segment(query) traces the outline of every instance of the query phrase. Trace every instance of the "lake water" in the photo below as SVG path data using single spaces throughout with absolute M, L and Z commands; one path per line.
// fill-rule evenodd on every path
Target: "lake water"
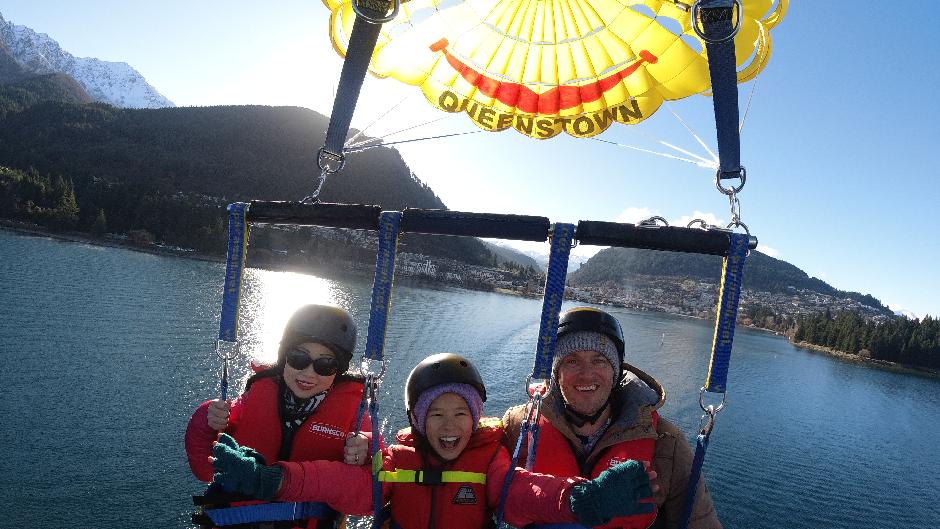
M 0 425 L 0 527 L 190 528 L 191 495 L 202 490 L 186 465 L 181 435 L 195 405 L 218 394 L 219 362 L 214 352 L 223 265 L 19 235 L 0 229 Z M 741 329 L 736 334 L 726 409 L 719 414 L 704 468 L 721 519 L 726 528 L 915 528 L 940 526 L 940 380 L 862 367 L 796 348 L 780 337 Z M 385 434 L 406 424 L 401 402 L 403 380 L 414 363 L 432 352 L 455 351 L 470 357 L 481 369 L 488 387 L 487 412 L 496 416 L 523 398 L 523 381 L 531 370 L 540 306 L 538 301 L 488 293 L 395 287 L 387 351 L 390 367 L 382 388 L 381 417 Z M 690 434 L 699 425 L 698 390 L 706 373 L 712 328 L 700 320 L 614 310 L 625 328 L 628 360 L 658 378 L 668 390 L 664 415 Z M 236 361 L 236 376 L 244 376 L 249 357 L 270 358 L 284 320 L 298 304 L 324 301 L 348 307 L 361 325 L 360 347 L 367 324 L 370 284 L 359 280 L 339 282 L 291 273 L 248 270 L 242 313 L 243 353 Z

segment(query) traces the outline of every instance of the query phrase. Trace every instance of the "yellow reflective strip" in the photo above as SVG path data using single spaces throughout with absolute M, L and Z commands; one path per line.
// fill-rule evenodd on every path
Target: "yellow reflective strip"
M 416 471 L 412 470 L 405 470 L 397 469 L 394 471 L 382 471 L 378 473 L 378 480 L 382 482 L 395 483 L 400 483 L 415 482 Z
M 486 484 L 486 474 L 474 472 L 456 471 L 444 471 L 442 474 L 442 481 L 446 483 L 457 483 L 455 482 L 471 483 Z

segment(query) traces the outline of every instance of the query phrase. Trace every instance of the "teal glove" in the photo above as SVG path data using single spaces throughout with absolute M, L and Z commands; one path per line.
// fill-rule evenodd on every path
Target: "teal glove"
M 591 527 L 607 524 L 611 518 L 653 512 L 654 503 L 639 503 L 640 499 L 650 498 L 652 493 L 648 476 L 641 462 L 630 460 L 605 470 L 595 479 L 575 484 L 570 492 L 570 506 L 572 512 L 580 524 Z
M 281 485 L 282 477 L 282 469 L 278 466 L 265 466 L 263 457 L 252 449 L 240 446 L 232 437 L 222 433 L 213 448 L 214 459 L 213 464 L 215 471 L 213 482 L 221 484 L 226 490 L 233 490 L 263 500 L 273 499 Z

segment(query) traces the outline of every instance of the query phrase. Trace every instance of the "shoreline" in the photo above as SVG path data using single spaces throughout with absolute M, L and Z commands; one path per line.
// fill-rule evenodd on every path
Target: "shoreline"
M 157 255 L 211 262 L 225 263 L 225 258 L 201 253 L 195 251 L 187 252 L 179 251 L 168 248 L 146 247 L 118 240 L 96 237 L 78 232 L 62 233 L 46 231 L 40 226 L 0 218 L 0 230 L 6 230 L 26 236 L 45 237 L 57 240 L 135 251 Z M 806 342 L 796 342 L 785 334 L 775 330 L 750 325 L 740 327 L 773 334 L 787 340 L 791 345 L 819 354 L 824 354 L 841 361 L 849 362 L 859 365 L 900 373 L 940 378 L 940 370 L 905 365 L 883 360 L 869 358 Z M 372 273 L 364 273 L 354 269 L 334 268 L 328 271 L 321 267 L 312 268 L 251 266 L 253 268 L 276 271 L 286 271 L 312 274 L 329 279 L 342 279 L 371 277 Z M 450 284 L 404 277 L 396 278 L 396 283 L 414 287 L 434 289 L 459 288 L 473 291 L 477 290 Z M 495 288 L 489 292 L 498 294 L 530 298 L 534 297 L 501 288 Z M 698 316 L 665 312 L 664 314 L 708 321 L 710 319 Z M 656 312 L 630 309 L 647 315 Z M 596 305 L 617 307 L 596 302 L 590 302 Z
M 821 354 L 843 361 L 869 367 L 905 374 L 911 374 L 935 378 L 940 378 L 940 370 L 935 369 L 910 366 L 884 360 L 868 358 L 857 354 L 852 354 L 827 347 L 814 344 L 807 342 L 796 342 L 787 338 L 793 346 L 807 350 L 814 353 Z

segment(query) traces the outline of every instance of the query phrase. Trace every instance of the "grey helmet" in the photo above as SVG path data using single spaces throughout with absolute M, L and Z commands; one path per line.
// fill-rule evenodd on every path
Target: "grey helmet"
M 319 343 L 329 348 L 337 356 L 338 368 L 337 373 L 341 374 L 347 371 L 356 345 L 357 327 L 350 315 L 343 309 L 331 306 L 310 304 L 297 309 L 288 321 L 284 329 L 278 353 L 278 365 L 283 367 L 287 351 L 296 346 L 308 342 Z
M 406 381 L 405 394 L 406 411 L 410 414 L 421 393 L 437 385 L 449 383 L 461 383 L 470 385 L 478 392 L 483 402 L 486 402 L 486 391 L 480 374 L 473 364 L 463 356 L 453 353 L 439 353 L 425 358 L 412 369 Z

